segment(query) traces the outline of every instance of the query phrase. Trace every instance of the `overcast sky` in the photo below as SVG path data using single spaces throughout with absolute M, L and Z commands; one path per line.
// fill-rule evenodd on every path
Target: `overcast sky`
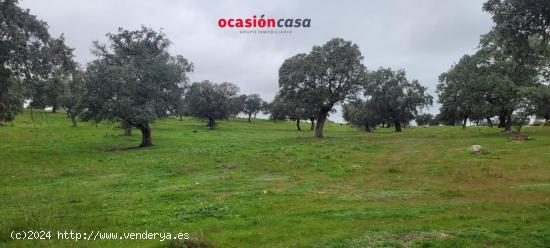
M 215 82 L 231 81 L 241 87 L 241 93 L 258 93 L 266 100 L 271 101 L 277 90 L 278 70 L 284 59 L 301 52 L 308 52 L 313 45 L 321 45 L 332 38 L 340 37 L 358 44 L 364 57 L 364 63 L 368 69 L 376 69 L 383 66 L 395 69 L 405 69 L 409 79 L 418 79 L 434 97 L 438 75 L 446 70 L 464 54 L 475 52 L 480 36 L 489 31 L 492 24 L 489 14 L 482 12 L 482 0 L 419 0 L 315 1 L 227 1 L 217 3 L 213 1 L 169 0 L 143 1 L 133 0 L 21 0 L 20 4 L 49 24 L 51 35 L 65 34 L 67 44 L 75 49 L 76 58 L 83 65 L 94 58 L 89 51 L 94 40 L 105 41 L 105 33 L 116 32 L 117 28 L 134 29 L 144 25 L 163 30 L 172 42 L 171 53 L 182 55 L 195 64 L 195 71 L 190 75 L 191 81 L 211 80 Z M 241 34 L 235 29 L 223 29 L 216 26 L 219 18 L 249 18 L 263 14 L 268 18 L 311 18 L 311 28 L 292 29 L 292 34 Z M 334 114 L 330 119 L 340 121 L 340 114 Z M 437 103 L 429 112 L 437 113 Z

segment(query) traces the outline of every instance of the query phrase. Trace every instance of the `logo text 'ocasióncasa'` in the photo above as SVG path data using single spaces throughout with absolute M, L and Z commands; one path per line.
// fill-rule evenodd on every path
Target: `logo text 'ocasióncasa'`
M 311 27 L 311 19 L 303 19 L 299 18 L 295 19 L 291 18 L 264 18 L 263 13 L 259 18 L 255 15 L 251 18 L 220 18 L 217 23 L 220 28 L 307 28 Z

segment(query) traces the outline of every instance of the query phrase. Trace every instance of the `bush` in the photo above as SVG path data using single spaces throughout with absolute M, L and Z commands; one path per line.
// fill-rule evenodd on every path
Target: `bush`
M 546 123 L 540 120 L 536 120 L 530 125 L 533 126 L 542 126 Z

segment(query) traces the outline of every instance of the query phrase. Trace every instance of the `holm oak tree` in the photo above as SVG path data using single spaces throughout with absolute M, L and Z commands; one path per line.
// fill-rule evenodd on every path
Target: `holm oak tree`
M 142 134 L 142 141 L 139 147 L 147 147 L 152 145 L 150 124 L 158 118 L 167 116 L 177 102 L 188 82 L 187 74 L 193 70 L 193 65 L 181 55 L 174 56 L 169 53 L 168 49 L 171 43 L 162 32 L 157 32 L 149 28 L 144 27 L 134 31 L 125 30 L 120 27 L 117 34 L 107 33 L 108 45 L 95 42 L 93 52 L 97 58 L 89 64 L 86 73 L 83 97 L 83 103 L 85 110 L 81 115 L 83 119 L 97 121 L 107 120 L 114 121 L 122 121 L 140 130 Z

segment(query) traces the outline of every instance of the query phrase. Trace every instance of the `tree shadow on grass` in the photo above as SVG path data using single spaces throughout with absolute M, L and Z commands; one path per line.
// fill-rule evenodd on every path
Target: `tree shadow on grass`
M 135 146 L 133 147 L 101 147 L 96 149 L 97 151 L 102 152 L 122 152 L 136 150 L 145 150 L 154 146 L 144 147 Z

